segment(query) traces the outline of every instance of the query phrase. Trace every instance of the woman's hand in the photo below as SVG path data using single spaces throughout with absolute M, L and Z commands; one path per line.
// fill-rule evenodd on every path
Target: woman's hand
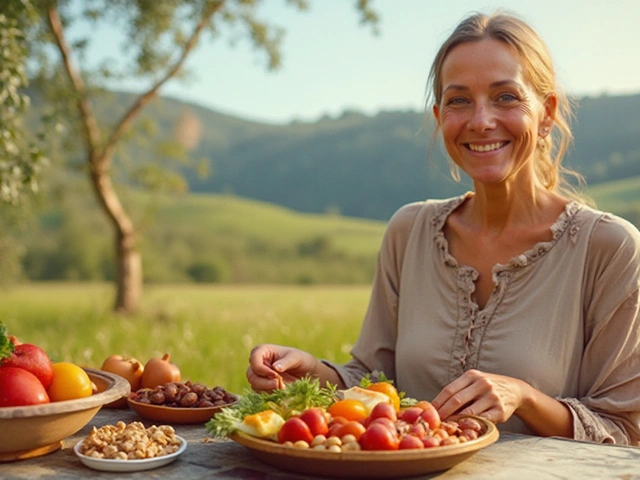
M 262 344 L 253 348 L 250 355 L 247 373 L 247 379 L 254 391 L 270 391 L 284 387 L 283 382 L 290 383 L 307 375 L 318 376 L 320 362 L 312 355 L 299 349 L 271 344 Z
M 454 414 L 474 415 L 483 417 L 495 423 L 502 423 L 509 419 L 524 403 L 527 390 L 531 388 L 528 384 L 518 379 L 500 375 L 487 373 L 472 369 L 466 372 L 448 385 L 433 399 L 432 403 L 439 412 L 441 417 L 445 419 Z

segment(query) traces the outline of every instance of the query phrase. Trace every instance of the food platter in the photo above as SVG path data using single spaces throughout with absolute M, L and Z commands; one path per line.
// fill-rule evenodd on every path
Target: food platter
M 223 408 L 233 405 L 233 403 L 212 407 L 199 408 L 195 407 L 188 408 L 172 407 L 138 402 L 128 397 L 127 402 L 130 408 L 138 414 L 142 418 L 167 424 L 194 424 L 205 423 L 210 420 L 213 416 Z
M 256 438 L 237 431 L 228 437 L 239 444 L 248 448 L 254 456 L 268 464 L 282 469 L 304 474 L 311 474 L 335 477 L 362 478 L 394 478 L 419 475 L 448 469 L 468 458 L 479 450 L 488 446 L 498 440 L 499 432 L 493 423 L 480 417 L 472 416 L 483 425 L 483 433 L 476 439 L 461 444 L 411 450 L 383 451 L 344 451 L 340 453 L 296 448 Z
M 184 438 L 177 436 L 181 441 L 181 446 L 176 452 L 166 455 L 146 459 L 130 460 L 102 459 L 83 455 L 80 451 L 82 441 L 78 442 L 74 447 L 74 451 L 82 463 L 86 466 L 95 470 L 114 472 L 129 472 L 149 470 L 161 467 L 170 463 L 177 459 L 187 448 L 187 442 Z

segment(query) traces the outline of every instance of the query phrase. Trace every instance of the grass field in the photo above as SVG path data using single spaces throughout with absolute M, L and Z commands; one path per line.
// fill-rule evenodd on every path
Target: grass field
M 17 335 L 22 341 L 39 345 L 46 350 L 54 361 L 70 361 L 97 369 L 109 354 L 119 354 L 132 356 L 143 362 L 154 356 L 170 353 L 172 362 L 179 366 L 185 379 L 203 382 L 210 386 L 220 385 L 231 391 L 240 393 L 248 386 L 245 377 L 250 349 L 258 343 L 278 343 L 299 347 L 329 360 L 346 361 L 351 346 L 356 339 L 367 305 L 370 286 L 297 287 L 293 286 L 209 286 L 187 285 L 147 287 L 141 312 L 133 318 L 119 317 L 111 313 L 113 287 L 109 284 L 93 284 L 41 283 L 0 290 L 0 318 L 11 333 Z

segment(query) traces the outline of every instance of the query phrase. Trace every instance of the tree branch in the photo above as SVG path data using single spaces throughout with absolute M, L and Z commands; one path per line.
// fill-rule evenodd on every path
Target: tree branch
M 50 28 L 62 57 L 64 67 L 70 80 L 77 97 L 76 101 L 77 105 L 85 132 L 85 139 L 92 168 L 97 168 L 96 157 L 100 144 L 100 131 L 96 120 L 87 97 L 86 88 L 83 80 L 73 65 L 71 57 L 71 51 L 65 38 L 63 29 L 58 12 L 55 6 L 50 6 L 47 11 L 47 17 Z
M 120 139 L 129 128 L 134 119 L 149 101 L 154 98 L 160 88 L 169 80 L 177 74 L 191 52 L 197 44 L 202 31 L 209 23 L 212 17 L 220 10 L 225 1 L 218 1 L 207 9 L 204 13 L 202 18 L 198 23 L 184 47 L 179 57 L 175 63 L 160 80 L 145 93 L 139 96 L 136 101 L 124 115 L 116 126 L 111 136 L 106 143 L 104 148 L 103 155 L 109 158 Z

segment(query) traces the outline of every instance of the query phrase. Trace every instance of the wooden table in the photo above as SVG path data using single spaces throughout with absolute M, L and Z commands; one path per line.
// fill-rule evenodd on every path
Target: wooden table
M 48 455 L 16 462 L 0 464 L 0 479 L 53 479 L 57 480 L 138 478 L 191 479 L 215 478 L 241 480 L 291 480 L 304 478 L 298 474 L 285 472 L 269 466 L 254 458 L 248 449 L 231 441 L 212 440 L 206 432 L 203 425 L 175 425 L 177 433 L 188 440 L 188 449 L 172 464 L 153 470 L 134 473 L 110 473 L 91 470 L 84 466 L 74 454 L 72 446 L 87 436 L 92 426 L 115 424 L 119 419 L 126 422 L 141 421 L 148 427 L 154 423 L 143 420 L 130 410 L 102 409 L 84 429 L 64 441 L 61 449 Z M 503 433 L 498 441 L 449 470 L 415 478 L 452 480 L 457 479 L 498 479 L 573 480 L 595 479 L 640 480 L 640 448 L 592 444 L 561 439 L 534 437 Z M 320 479 L 324 477 L 306 477 Z

